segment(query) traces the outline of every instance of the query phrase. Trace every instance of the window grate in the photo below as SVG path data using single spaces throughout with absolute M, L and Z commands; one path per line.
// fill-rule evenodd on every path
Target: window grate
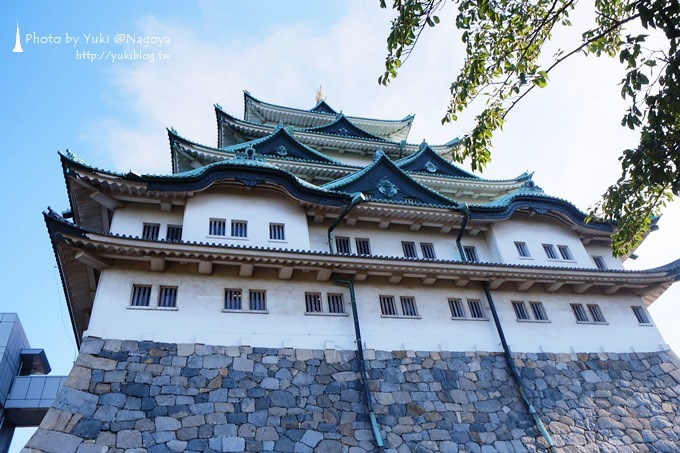
M 281 241 L 285 240 L 285 225 L 278 223 L 269 223 L 269 230 L 270 240 L 281 240 Z
M 226 236 L 226 219 L 221 219 L 211 218 L 209 224 L 209 235 L 218 236 Z
M 557 245 L 558 249 L 563 260 L 572 261 L 574 260 L 572 253 L 568 246 L 564 245 Z
M 428 259 L 432 260 L 436 259 L 436 256 L 433 244 L 431 243 L 420 243 L 422 255 L 423 259 Z
M 579 322 L 587 322 L 588 318 L 584 308 L 582 304 L 571 304 L 571 307 L 575 316 L 576 320 Z
M 529 320 L 530 318 L 525 305 L 524 302 L 512 302 L 512 304 L 517 320 Z
M 351 252 L 351 248 L 350 241 L 348 237 L 336 237 L 335 240 L 336 248 L 336 252 L 340 254 L 350 254 Z
M 329 313 L 345 313 L 344 299 L 343 294 L 337 293 L 339 294 L 328 293 L 328 301 Z
M 167 226 L 166 235 L 166 239 L 167 241 L 176 242 L 180 242 L 182 238 L 182 226 L 180 225 L 169 225 Z
M 449 298 L 448 301 L 452 317 L 457 318 L 466 318 L 465 314 L 463 302 L 461 299 Z
M 541 321 L 547 321 L 548 319 L 547 315 L 542 303 L 540 302 L 530 302 L 530 306 L 535 319 Z
M 607 270 L 608 268 L 604 259 L 602 256 L 592 256 L 592 258 L 597 268 L 601 270 Z
M 224 309 L 229 310 L 241 310 L 242 306 L 242 289 L 231 288 L 229 289 L 225 289 L 225 296 Z
M 158 306 L 167 308 L 172 307 L 176 307 L 177 293 L 177 287 L 171 287 L 161 286 L 159 293 Z
M 593 322 L 600 323 L 605 323 L 606 321 L 598 304 L 588 304 L 587 307 L 593 321 Z
M 146 240 L 158 240 L 159 236 L 160 224 L 154 223 L 144 223 L 143 226 L 142 238 Z
M 525 242 L 514 242 L 515 246 L 520 257 L 529 257 L 531 256 L 527 245 Z
M 397 316 L 397 314 L 394 297 L 392 296 L 379 296 L 380 304 L 381 308 L 381 312 L 383 316 Z
M 249 309 L 252 311 L 266 311 L 266 290 L 249 290 Z
M 631 308 L 639 324 L 651 324 L 651 321 L 647 313 L 642 306 L 631 306 Z
M 405 257 L 410 258 L 417 258 L 417 253 L 415 245 L 415 243 L 410 241 L 402 241 L 402 246 L 403 252 Z
M 322 312 L 321 295 L 320 293 L 305 293 L 305 304 L 307 313 L 318 313 Z
M 362 255 L 371 255 L 371 251 L 369 239 L 365 238 L 356 238 L 355 242 L 357 254 Z
M 231 237 L 247 238 L 247 222 L 240 220 L 231 220 Z
M 133 285 L 133 288 L 131 302 L 131 306 L 149 306 L 150 301 L 151 289 L 151 285 Z
M 480 319 L 485 319 L 485 317 L 481 302 L 479 299 L 468 299 L 468 306 L 471 318 Z
M 553 245 L 551 244 L 542 244 L 542 246 L 545 252 L 548 259 L 556 260 L 558 257 L 555 249 Z
M 479 258 L 475 247 L 473 246 L 464 246 L 463 249 L 465 256 L 465 260 L 468 262 L 479 262 Z
M 417 317 L 418 315 L 415 298 L 411 296 L 404 296 L 400 297 L 402 312 L 404 316 L 411 317 Z

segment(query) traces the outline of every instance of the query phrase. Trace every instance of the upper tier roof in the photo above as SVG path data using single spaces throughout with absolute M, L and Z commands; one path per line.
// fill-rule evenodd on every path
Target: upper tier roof
M 259 124 L 276 124 L 281 123 L 301 128 L 317 127 L 333 122 L 338 112 L 334 109 L 324 100 L 319 101 L 313 108 L 306 110 L 281 106 L 264 102 L 254 97 L 248 92 L 244 90 L 244 120 Z M 380 137 L 389 141 L 398 142 L 406 140 L 408 135 L 415 115 L 409 115 L 399 120 L 389 120 L 346 116 L 352 123 L 370 134 Z
M 423 173 L 431 175 L 479 179 L 479 177 L 460 168 L 445 160 L 442 156 L 437 153 L 424 141 L 420 145 L 419 151 L 409 156 L 403 158 L 396 161 L 396 165 L 405 171 Z

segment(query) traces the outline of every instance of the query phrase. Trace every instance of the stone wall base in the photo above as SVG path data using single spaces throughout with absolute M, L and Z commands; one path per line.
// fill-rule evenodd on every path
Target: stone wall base
M 376 450 L 364 400 L 354 352 L 233 347 L 112 340 L 86 338 L 64 388 L 24 450 L 28 452 L 165 452 L 169 451 L 222 452 L 253 451 L 301 452 L 363 452 Z M 500 353 L 472 352 L 368 351 L 366 357 L 375 411 L 387 452 L 520 452 L 545 450 L 546 443 L 538 434 Z M 600 451 L 678 451 L 680 447 L 680 362 L 672 352 L 619 354 L 514 354 L 516 363 L 535 406 L 561 452 Z

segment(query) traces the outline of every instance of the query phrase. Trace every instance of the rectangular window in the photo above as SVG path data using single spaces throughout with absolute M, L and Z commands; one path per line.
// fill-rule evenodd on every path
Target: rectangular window
M 171 287 L 161 286 L 159 292 L 158 307 L 176 307 L 177 291 L 177 287 Z
M 542 244 L 542 246 L 545 252 L 548 259 L 556 260 L 558 257 L 555 249 L 553 245 L 551 244 Z
M 218 236 L 226 236 L 226 219 L 211 218 L 209 224 L 209 235 Z
M 402 241 L 402 246 L 403 252 L 405 257 L 410 258 L 417 258 L 417 253 L 416 249 L 415 244 L 414 242 L 406 241 Z
M 430 260 L 436 259 L 436 256 L 433 244 L 431 243 L 420 243 L 422 255 L 423 259 L 432 259 Z
M 158 240 L 159 236 L 160 224 L 154 223 L 144 223 L 143 226 L 142 238 L 146 240 Z
M 638 322 L 638 323 L 643 324 L 651 324 L 651 321 L 647 313 L 643 307 L 641 306 L 631 306 L 631 307 Z
M 231 288 L 233 289 L 225 289 L 225 295 L 224 310 L 242 310 L 242 289 L 237 289 Z
M 131 306 L 149 306 L 150 301 L 151 289 L 151 285 L 133 285 L 133 288 L 131 302 Z
M 415 298 L 411 296 L 402 296 L 400 298 L 403 316 L 413 317 L 417 317 L 418 315 Z
M 365 238 L 356 238 L 355 241 L 356 248 L 357 254 L 362 255 L 371 255 L 371 252 L 369 239 Z
M 468 306 L 471 318 L 480 319 L 485 319 L 484 312 L 480 300 L 476 299 L 468 299 Z
M 571 304 L 571 307 L 574 313 L 575 317 L 578 322 L 588 322 L 588 318 L 584 308 L 582 304 Z
M 604 259 L 602 256 L 592 256 L 592 258 L 597 268 L 601 270 L 607 270 L 608 268 Z
M 530 318 L 525 305 L 524 302 L 519 301 L 521 302 L 512 302 L 512 304 L 516 317 L 517 320 L 529 320 Z
M 231 237 L 247 238 L 247 222 L 242 220 L 231 220 Z
M 592 304 L 588 304 L 587 307 L 593 321 L 593 322 L 600 323 L 605 323 L 606 321 L 603 315 L 599 306 L 600 305 Z
M 270 240 L 276 240 L 285 241 L 285 225 L 278 223 L 269 223 L 269 232 Z
M 564 245 L 557 245 L 558 249 L 561 256 L 563 260 L 572 261 L 574 260 L 573 256 L 568 246 Z
M 305 293 L 305 304 L 307 313 L 318 313 L 322 312 L 321 293 Z
M 394 297 L 392 296 L 379 296 L 380 304 L 381 308 L 381 312 L 383 316 L 397 316 L 397 314 Z
M 169 225 L 167 226 L 166 235 L 166 241 L 174 242 L 178 242 L 181 241 L 182 237 L 182 226 L 180 225 Z
M 338 294 L 330 293 L 328 295 L 328 303 L 329 313 L 335 313 L 340 314 L 345 313 L 345 310 L 343 294 L 337 293 Z
M 350 240 L 348 237 L 336 237 L 335 239 L 336 251 L 337 253 L 344 254 L 349 254 L 351 253 L 351 249 Z
M 479 258 L 475 247 L 473 246 L 464 246 L 463 249 L 465 256 L 465 260 L 468 262 L 479 262 Z
M 535 320 L 540 321 L 546 321 L 549 319 L 548 318 L 542 303 L 540 302 L 530 302 L 529 304 Z
M 520 257 L 529 257 L 531 256 L 529 252 L 529 250 L 526 243 L 524 242 L 514 242 L 515 246 Z
M 463 302 L 461 299 L 453 298 L 449 298 L 448 301 L 451 314 L 453 318 L 466 318 L 465 314 Z
M 249 309 L 252 311 L 266 311 L 266 290 L 249 290 Z

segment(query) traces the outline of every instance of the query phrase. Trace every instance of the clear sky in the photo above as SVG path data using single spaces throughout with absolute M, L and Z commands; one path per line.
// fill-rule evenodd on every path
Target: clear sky
M 0 7 L 0 120 L 3 142 L 0 154 L 3 216 L 0 228 L 3 258 L 0 280 L 5 296 L 0 303 L 0 311 L 18 312 L 33 347 L 44 347 L 56 374 L 68 374 L 76 354 L 57 267 L 41 214 L 49 205 L 59 212 L 69 207 L 57 151 L 67 148 L 92 165 L 106 169 L 164 174 L 170 171 L 170 155 L 165 127 L 175 127 L 181 135 L 201 143 L 216 146 L 216 124 L 212 104 L 217 103 L 235 116 L 243 116 L 243 89 L 268 102 L 303 108 L 313 107 L 317 88 L 322 85 L 330 105 L 349 114 L 392 119 L 417 114 L 409 141 L 442 144 L 471 127 L 472 114 L 452 126 L 439 124 L 447 103 L 448 86 L 462 60 L 462 46 L 452 26 L 453 10 L 442 11 L 442 25 L 427 33 L 397 79 L 387 88 L 376 84 L 382 71 L 390 14 L 378 8 L 378 0 L 273 1 L 127 1 L 107 2 L 5 1 Z M 621 69 L 616 61 L 576 58 L 551 75 L 550 87 L 536 91 L 508 117 L 504 132 L 496 140 L 493 161 L 483 177 L 507 179 L 528 170 L 535 172 L 533 180 L 549 194 L 570 200 L 585 211 L 620 173 L 616 159 L 623 148 L 635 145 L 636 136 L 618 126 L 625 106 L 618 97 Z M 653 268 L 680 257 L 676 234 L 680 227 L 680 206 L 676 203 L 668 208 L 655 231 L 638 251 L 639 259 L 625 264 L 630 268 Z M 667 291 L 650 309 L 668 344 L 680 352 L 680 332 L 677 328 L 679 287 Z M 20 25 L 23 53 L 13 53 L 17 21 Z M 566 48 L 579 37 L 558 32 L 561 47 Z M 120 35 L 135 42 L 119 43 Z

